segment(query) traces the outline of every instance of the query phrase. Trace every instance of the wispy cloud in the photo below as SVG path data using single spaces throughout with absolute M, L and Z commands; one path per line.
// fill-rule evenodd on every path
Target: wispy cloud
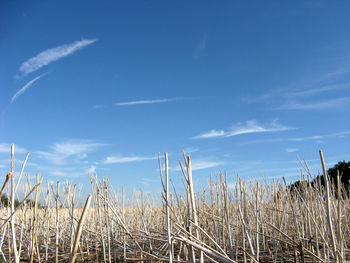
M 207 160 L 208 159 L 192 159 L 191 163 L 191 167 L 193 171 L 198 170 L 200 170 L 212 168 L 220 166 L 225 164 L 223 162 Z M 181 171 L 181 167 L 178 165 L 179 166 L 169 167 L 169 170 L 177 171 Z
M 94 109 L 98 109 L 105 108 L 105 105 L 94 105 L 93 107 Z
M 341 66 L 325 74 L 321 77 L 320 76 L 320 81 L 324 81 L 335 80 L 342 76 L 347 75 L 350 71 L 350 67 L 348 66 Z
M 225 137 L 225 136 L 227 132 L 226 132 L 223 130 L 209 130 L 211 131 L 195 136 L 191 138 L 194 139 L 201 139 L 210 138 L 221 137 Z
M 144 104 L 151 104 L 162 103 L 171 102 L 177 99 L 175 98 L 171 98 L 169 99 L 162 99 L 144 100 L 139 100 L 135 101 L 123 102 L 116 103 L 113 105 L 118 106 L 130 106 Z
M 89 141 L 72 140 L 68 140 L 68 141 L 61 142 L 59 143 L 55 143 L 53 147 L 54 151 L 57 153 L 68 155 L 76 155 L 93 151 L 99 147 L 103 146 L 106 144 L 97 143 Z
M 298 81 L 279 87 L 275 87 L 265 91 L 261 94 L 254 94 L 254 95 L 242 98 L 242 101 L 249 103 L 265 103 L 269 108 L 281 110 L 314 110 L 327 108 L 336 108 L 336 102 L 344 103 L 340 99 L 349 100 L 344 99 L 350 88 L 349 75 L 350 71 L 350 67 L 346 66 L 343 66 L 327 72 L 315 72 L 314 77 L 305 76 Z M 325 101 L 320 101 L 321 98 L 336 98 L 341 91 L 343 91 L 342 98 Z M 313 102 L 311 102 L 310 98 L 314 98 Z
M 328 85 L 315 88 L 308 89 L 298 90 L 293 91 L 287 94 L 288 97 L 292 96 L 295 97 L 306 97 L 311 96 L 322 93 L 330 91 L 332 91 L 340 89 L 345 89 L 350 88 L 350 83 L 348 82 L 344 83 L 336 84 L 332 85 Z
M 87 172 L 90 174 L 90 173 L 93 174 L 96 172 L 97 167 L 93 165 L 91 166 L 90 167 Z
M 68 172 L 60 171 L 52 171 L 47 173 L 50 175 L 60 177 L 74 178 L 78 178 L 82 176 L 88 174 L 86 173 L 72 172 L 66 171 Z
M 106 157 L 105 161 L 102 162 L 105 164 L 109 164 L 124 163 L 137 162 L 149 160 L 154 160 L 158 158 L 157 156 L 152 157 L 136 156 L 110 156 Z
M 199 151 L 199 148 L 195 147 L 190 147 L 183 149 L 182 153 L 183 151 L 185 154 L 189 154 L 194 153 Z
M 51 63 L 69 55 L 97 41 L 97 39 L 81 39 L 83 40 L 73 42 L 73 43 L 63 45 L 40 52 L 40 53 L 24 62 L 20 67 L 19 70 L 24 76 L 41 68 Z
M 39 166 L 40 171 L 45 173 L 46 175 L 53 176 L 61 177 L 74 178 L 85 177 L 89 174 L 92 173 L 92 174 L 96 173 L 97 167 L 98 166 L 92 165 L 88 165 L 85 163 L 81 163 L 80 162 L 78 166 L 76 160 L 75 161 L 74 159 L 72 163 L 60 163 L 63 165 L 58 166 L 50 164 L 42 165 Z
M 231 129 L 226 131 L 222 130 L 212 130 L 208 132 L 192 137 L 192 139 L 196 139 L 219 138 L 225 138 L 244 134 L 253 133 L 276 132 L 290 130 L 296 128 L 289 127 L 279 124 L 277 120 L 272 121 L 270 124 L 266 125 L 261 125 L 257 123 L 257 122 L 253 120 L 250 120 L 243 123 L 238 123 L 237 125 L 233 125 Z
M 342 132 L 334 133 L 322 135 L 317 135 L 301 137 L 295 137 L 277 138 L 267 139 L 255 140 L 247 142 L 241 143 L 241 145 L 251 144 L 254 143 L 263 143 L 282 142 L 294 142 L 313 141 L 318 141 L 323 139 L 332 138 L 344 138 L 348 135 L 350 134 L 350 131 L 344 131 Z
M 276 138 L 268 139 L 254 140 L 247 142 L 241 143 L 241 145 L 243 145 L 255 143 L 261 143 L 280 142 L 286 141 L 293 142 L 298 142 L 314 140 L 319 140 L 325 138 L 325 136 L 317 135 L 313 136 L 299 137 L 293 137 L 287 138 L 289 137 L 283 138 Z
M 275 109 L 278 110 L 320 110 L 334 108 L 340 108 L 346 105 L 350 102 L 350 97 L 346 97 L 342 98 L 338 98 L 320 102 L 310 103 L 306 102 L 302 103 L 288 103 L 280 106 Z
M 194 160 L 193 162 L 192 160 L 192 170 L 199 170 L 211 168 L 216 167 L 224 164 L 221 162 L 210 161 L 198 160 L 199 161 Z
M 0 143 L 0 153 L 3 153 L 10 154 L 11 150 L 11 144 L 5 143 Z M 24 154 L 28 152 L 27 150 L 19 146 L 15 145 L 15 154 Z
M 196 59 L 200 58 L 201 54 L 202 55 L 206 48 L 207 44 L 207 37 L 205 33 L 202 38 L 197 45 L 194 51 L 193 57 Z
M 16 99 L 20 96 L 34 83 L 42 77 L 48 73 L 45 73 L 31 80 L 24 86 L 18 91 L 15 93 L 11 99 L 10 103 L 12 104 Z
M 288 148 L 287 147 L 286 152 L 291 153 L 296 152 L 299 150 L 296 148 Z
M 45 159 L 50 162 L 56 164 L 64 164 L 68 160 L 74 159 L 75 160 L 82 160 L 86 158 L 88 153 L 92 152 L 105 145 L 105 144 L 98 143 L 88 140 L 69 140 L 65 141 L 56 143 L 51 147 L 51 152 L 39 151 L 37 153 L 40 157 Z
M 140 183 L 146 186 L 153 185 L 159 183 L 159 179 L 158 179 L 142 178 L 140 181 Z
M 255 94 L 252 96 L 243 96 L 241 99 L 242 102 L 250 104 L 254 103 L 265 102 L 269 102 L 275 98 L 277 93 L 280 97 L 283 94 L 284 90 L 280 89 L 270 89 L 265 91 L 261 94 Z

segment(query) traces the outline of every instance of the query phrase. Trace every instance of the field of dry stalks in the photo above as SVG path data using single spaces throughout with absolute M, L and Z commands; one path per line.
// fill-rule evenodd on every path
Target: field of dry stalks
M 8 173 L 0 194 L 7 192 L 9 197 L 9 203 L 6 208 L 2 203 L 0 227 L 0 262 L 162 262 L 231 262 L 350 262 L 350 201 L 338 191 L 328 182 L 325 188 L 312 188 L 306 183 L 304 189 L 292 196 L 283 180 L 271 183 L 246 182 L 237 178 L 235 187 L 228 187 L 226 176 L 222 174 L 215 178 L 210 178 L 206 189 L 195 189 L 193 183 L 190 156 L 184 158 L 184 162 L 180 162 L 184 178 L 186 192 L 179 192 L 173 186 L 169 187 L 168 168 L 168 157 L 159 158 L 161 177 L 163 189 L 161 196 L 162 204 L 153 202 L 148 196 L 141 193 L 132 197 L 132 205 L 125 205 L 124 193 L 116 193 L 107 179 L 98 180 L 97 176 L 90 175 L 92 191 L 86 200 L 84 207 L 77 207 L 78 197 L 76 186 L 69 183 L 49 185 L 42 191 L 42 178 L 38 175 L 36 185 L 30 185 L 29 180 L 25 184 L 25 196 L 18 206 L 14 205 L 15 196 L 22 178 L 26 160 L 18 177 L 13 176 L 14 149 L 12 145 L 12 170 Z M 305 165 L 306 181 L 314 177 Z M 326 172 L 322 152 L 320 152 L 322 169 Z

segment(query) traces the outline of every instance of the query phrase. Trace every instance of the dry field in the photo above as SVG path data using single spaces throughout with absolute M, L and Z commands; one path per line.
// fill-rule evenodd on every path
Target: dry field
M 1 207 L 1 232 L 0 243 L 2 262 L 161 262 L 258 262 L 350 262 L 350 201 L 338 191 L 327 181 L 326 187 L 313 188 L 306 183 L 303 189 L 292 196 L 283 180 L 269 183 L 246 182 L 237 177 L 235 187 L 229 187 L 224 174 L 208 179 L 208 187 L 196 191 L 192 179 L 191 160 L 189 156 L 180 162 L 186 191 L 180 192 L 169 184 L 168 171 L 168 159 L 165 153 L 164 164 L 159 160 L 160 167 L 166 167 L 161 174 L 163 190 L 158 202 L 152 201 L 148 195 L 136 194 L 127 203 L 123 192 L 117 194 L 107 179 L 100 179 L 90 174 L 92 191 L 86 200 L 84 207 L 78 207 L 78 191 L 75 185 L 68 183 L 62 183 L 43 185 L 41 176 L 37 176 L 37 184 L 33 187 L 23 175 L 23 170 L 16 179 L 13 170 L 14 150 L 12 146 L 12 170 L 8 175 L 1 192 L 7 192 L 9 197 L 9 205 Z M 19 184 L 24 184 L 25 198 L 15 208 L 14 199 Z M 305 181 L 310 180 L 313 176 L 305 165 Z M 320 165 L 325 173 L 323 157 L 320 151 L 321 160 Z

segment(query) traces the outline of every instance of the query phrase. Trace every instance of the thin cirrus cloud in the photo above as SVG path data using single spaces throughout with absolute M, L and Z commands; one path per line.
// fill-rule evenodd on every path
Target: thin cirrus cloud
M 295 142 L 314 141 L 318 141 L 323 139 L 336 138 L 342 139 L 343 138 L 347 137 L 350 133 L 349 129 L 348 131 L 345 131 L 334 133 L 322 135 L 317 135 L 301 137 L 294 137 L 278 138 L 255 140 L 247 142 L 241 143 L 241 145 L 251 144 L 256 143 L 264 143 L 283 142 Z
M 277 138 L 267 139 L 255 140 L 241 143 L 241 145 L 251 144 L 258 143 L 262 143 L 281 142 L 300 142 L 307 141 L 320 140 L 325 138 L 329 136 L 316 135 L 314 136 L 299 137 L 283 138 Z
M 105 105 L 94 105 L 93 108 L 96 109 L 100 109 L 105 108 Z
M 336 92 L 341 90 L 346 91 L 350 89 L 350 83 L 339 79 L 340 76 L 347 74 L 350 72 L 348 67 L 336 69 L 327 73 L 323 72 L 319 74 L 319 77 L 311 79 L 306 76 L 303 80 L 284 87 L 271 89 L 258 96 L 254 95 L 254 96 L 242 98 L 243 102 L 252 103 L 264 102 L 270 105 L 275 102 L 278 103 L 277 107 L 271 108 L 275 110 L 315 110 L 332 108 L 336 108 L 339 101 L 342 104 L 349 100 L 343 98 L 337 99 L 333 99 L 326 101 L 316 101 L 312 102 L 308 101 L 301 101 L 302 98 L 309 98 L 323 95 L 328 97 Z
M 0 153 L 3 153 L 10 154 L 11 150 L 11 144 L 5 143 L 0 143 Z M 15 148 L 15 154 L 24 154 L 28 152 L 26 149 L 19 146 L 15 145 L 14 150 Z
M 270 124 L 266 125 L 261 125 L 257 123 L 257 122 L 253 120 L 249 120 L 244 123 L 237 123 L 239 124 L 233 126 L 230 130 L 224 131 L 226 130 L 212 130 L 208 132 L 192 137 L 192 139 L 198 139 L 221 138 L 225 138 L 239 135 L 253 133 L 276 132 L 289 130 L 296 129 L 294 128 L 285 126 L 278 123 L 277 120 L 272 121 Z
M 222 162 L 208 160 L 202 159 L 193 159 L 191 162 L 191 167 L 192 171 L 201 170 L 217 167 L 225 164 Z M 170 170 L 177 171 L 181 171 L 181 167 L 178 165 L 179 166 L 169 167 Z
M 48 73 L 45 73 L 31 80 L 26 84 L 18 91 L 13 95 L 10 102 L 11 104 L 20 96 L 34 84 L 34 83 Z
M 47 174 L 58 177 L 74 178 L 78 178 L 83 176 L 84 175 L 88 174 L 89 173 L 80 172 L 82 173 L 77 172 L 73 172 L 67 171 L 68 172 L 56 171 L 50 171 L 52 172 L 47 172 Z
M 286 152 L 291 153 L 296 152 L 299 150 L 296 148 L 288 148 L 287 147 Z
M 277 110 L 319 110 L 335 108 L 340 108 L 347 105 L 350 101 L 350 97 L 346 97 L 342 98 L 338 98 L 320 102 L 312 103 L 306 103 L 308 102 L 302 103 L 287 103 L 275 109 Z
M 158 158 L 157 156 L 152 157 L 136 156 L 110 156 L 106 157 L 105 161 L 102 162 L 105 164 L 111 164 L 124 163 L 137 162 L 150 160 L 154 160 Z
M 193 57 L 196 59 L 200 58 L 204 51 L 205 51 L 207 44 L 207 38 L 206 34 L 205 34 L 197 45 L 194 52 Z
M 87 156 L 88 153 L 93 152 L 106 145 L 92 141 L 88 140 L 65 140 L 67 141 L 58 142 L 51 146 L 51 151 L 37 151 L 38 156 L 54 164 L 65 164 L 71 160 L 80 161 L 84 160 Z
M 83 40 L 73 42 L 73 43 L 63 45 L 53 48 L 45 50 L 21 64 L 19 70 L 22 74 L 24 76 L 36 71 L 41 68 L 51 63 L 67 56 L 74 53 L 79 50 L 97 41 L 97 39 L 81 39 Z
M 221 162 L 212 161 L 198 160 L 199 161 L 193 160 L 192 163 L 192 167 L 191 167 L 193 171 L 198 170 L 208 169 L 211 168 L 219 166 L 224 164 Z
M 297 97 L 307 97 L 315 95 L 322 93 L 325 93 L 329 91 L 333 91 L 341 89 L 348 89 L 350 88 L 350 84 L 349 82 L 345 82 L 345 83 L 336 84 L 323 86 L 316 88 L 299 90 L 293 91 L 287 94 L 289 98 L 290 96 Z
M 137 101 L 122 102 L 116 103 L 113 105 L 118 106 L 131 106 L 145 104 L 151 104 L 164 103 L 171 102 L 177 99 L 173 98 L 169 98 L 171 99 L 162 99 L 144 100 L 135 100 Z
M 61 169 L 59 170 L 52 170 L 48 169 L 47 174 L 59 177 L 80 178 L 79 177 L 85 176 L 89 174 L 93 174 L 96 173 L 96 169 L 97 167 L 93 165 L 92 165 L 88 167 L 77 168 L 79 169 L 72 167 L 65 167 L 66 169 L 59 168 Z

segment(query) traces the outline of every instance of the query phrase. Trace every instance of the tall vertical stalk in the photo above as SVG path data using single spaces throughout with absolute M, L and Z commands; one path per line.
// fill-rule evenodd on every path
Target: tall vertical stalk
M 14 144 L 12 144 L 11 147 L 11 214 L 13 214 L 15 210 L 14 203 L 15 205 L 15 192 L 14 173 Z M 12 238 L 12 242 L 13 254 L 15 263 L 19 263 L 19 257 L 17 247 L 16 239 L 15 222 L 15 218 L 14 216 L 10 218 L 10 223 Z

